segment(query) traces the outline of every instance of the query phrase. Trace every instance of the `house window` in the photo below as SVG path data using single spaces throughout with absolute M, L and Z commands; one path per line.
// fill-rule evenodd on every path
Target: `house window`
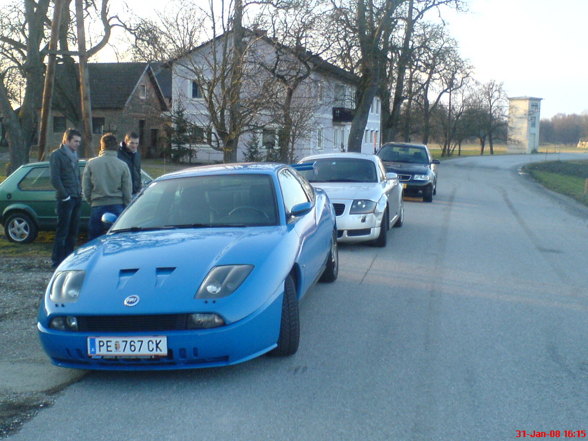
M 365 130 L 364 135 L 364 141 L 365 143 L 369 143 L 370 141 L 370 132 L 367 130 Z
M 197 126 L 193 126 L 192 129 L 192 142 L 199 144 L 204 143 L 204 129 L 201 127 Z
M 53 133 L 61 133 L 65 132 L 66 128 L 66 118 L 62 116 L 57 116 L 53 117 Z
M 335 101 L 335 106 L 341 107 L 345 107 L 345 86 L 340 84 L 336 84 L 334 87 Z
M 144 99 L 146 99 L 147 94 L 146 85 L 142 84 L 140 85 L 139 86 L 139 98 Z
M 105 122 L 105 118 L 103 117 L 93 117 L 92 120 L 92 130 L 93 134 L 103 134 L 104 130 Z
M 320 81 L 319 80 L 316 84 L 316 95 L 319 101 L 319 102 L 323 102 L 324 98 L 324 86 L 322 82 Z
M 202 93 L 201 88 L 198 82 L 196 81 L 192 81 L 191 92 L 191 96 L 193 99 L 202 98 Z
M 322 150 L 323 148 L 323 132 L 322 128 L 319 128 L 317 131 L 317 146 L 319 150 Z
M 262 136 L 262 146 L 267 149 L 271 149 L 275 148 L 276 144 L 276 130 L 274 129 L 263 129 Z

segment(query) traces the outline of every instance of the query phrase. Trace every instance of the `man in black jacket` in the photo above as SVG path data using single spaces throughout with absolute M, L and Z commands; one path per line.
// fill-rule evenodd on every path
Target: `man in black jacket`
M 125 136 L 123 143 L 122 141 L 118 153 L 118 158 L 124 161 L 128 166 L 131 174 L 132 184 L 132 196 L 135 197 L 140 191 L 142 187 L 141 172 L 141 158 L 139 150 L 138 152 L 139 142 L 139 136 L 134 132 L 128 132 Z
M 74 129 L 69 129 L 64 132 L 61 146 L 52 152 L 49 159 L 50 165 L 51 183 L 56 190 L 57 208 L 57 222 L 55 240 L 52 255 L 52 265 L 55 269 L 74 249 L 78 235 L 81 205 L 81 186 L 80 171 L 78 163 L 77 150 L 81 142 L 81 133 Z

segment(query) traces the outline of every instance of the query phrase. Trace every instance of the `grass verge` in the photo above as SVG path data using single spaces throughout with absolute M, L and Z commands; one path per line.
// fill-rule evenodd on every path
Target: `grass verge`
M 588 206 L 588 195 L 587 191 L 588 179 L 588 160 L 578 160 L 574 161 L 552 161 L 529 164 L 523 168 L 536 180 L 547 188 L 570 197 L 583 204 Z

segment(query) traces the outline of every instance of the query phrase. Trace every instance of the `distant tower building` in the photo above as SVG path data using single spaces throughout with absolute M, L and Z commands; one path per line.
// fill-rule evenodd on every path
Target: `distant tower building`
M 530 153 L 538 151 L 539 145 L 540 111 L 541 98 L 525 97 L 517 97 L 515 98 L 509 98 L 508 137 L 508 151 L 511 153 Z

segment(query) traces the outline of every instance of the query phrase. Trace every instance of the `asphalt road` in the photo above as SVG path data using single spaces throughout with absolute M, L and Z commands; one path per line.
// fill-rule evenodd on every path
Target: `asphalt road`
M 44 440 L 295 440 L 504 441 L 544 434 L 553 439 L 577 438 L 588 430 L 588 211 L 551 194 L 517 173 L 518 163 L 545 158 L 503 156 L 454 160 L 441 164 L 438 195 L 432 204 L 407 200 L 405 226 L 391 231 L 387 249 L 342 245 L 340 275 L 336 284 L 317 285 L 301 305 L 302 338 L 299 353 L 287 359 L 263 357 L 235 367 L 167 373 L 92 373 L 60 394 L 53 407 L 43 410 L 9 440 Z

